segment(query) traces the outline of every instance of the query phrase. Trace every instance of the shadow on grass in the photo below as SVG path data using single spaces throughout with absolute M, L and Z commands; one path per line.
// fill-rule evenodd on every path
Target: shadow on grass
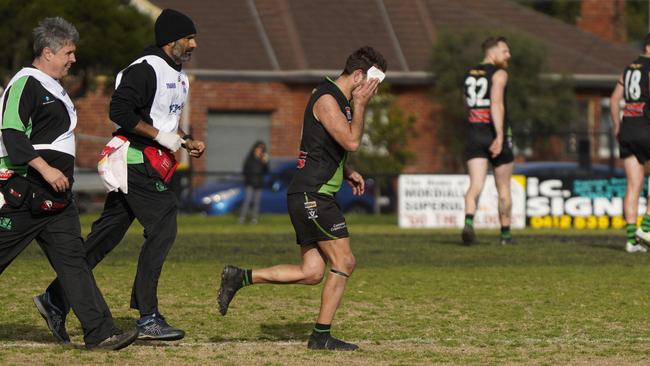
M 298 340 L 307 340 L 314 323 L 296 322 L 291 323 L 269 324 L 260 324 L 260 330 L 263 336 L 267 337 L 271 340 L 279 341 Z
M 124 331 L 127 331 L 134 328 L 135 326 L 135 322 L 137 319 L 130 317 L 124 316 L 120 316 L 122 317 L 114 317 L 113 320 L 115 324 L 116 327 Z
M 256 337 L 231 337 L 229 338 L 218 335 L 212 336 L 209 340 L 210 342 L 221 343 L 243 341 L 306 341 L 308 338 L 314 323 L 301 322 L 294 322 L 292 323 L 266 324 L 260 324 L 260 334 Z
M 0 324 L 0 341 L 29 341 L 43 343 L 57 343 L 48 329 L 43 326 L 32 324 L 10 323 L 8 324 Z

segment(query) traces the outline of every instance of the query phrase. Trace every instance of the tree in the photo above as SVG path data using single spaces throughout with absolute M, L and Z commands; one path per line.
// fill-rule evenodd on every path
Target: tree
M 77 63 L 71 68 L 71 74 L 88 81 L 95 75 L 103 74 L 114 75 L 142 51 L 144 47 L 153 41 L 153 21 L 147 16 L 140 13 L 125 0 L 97 0 L 89 1 L 67 0 L 0 0 L 0 18 L 3 24 L 0 30 L 0 42 L 3 46 L 3 50 L 0 54 L 0 80 L 6 80 L 22 66 L 30 63 L 33 59 L 31 31 L 41 19 L 46 17 L 61 16 L 73 24 L 80 33 L 80 39 L 77 45 Z
M 548 140 L 549 135 L 558 132 L 574 118 L 576 102 L 571 83 L 568 79 L 563 77 L 558 80 L 542 77 L 545 67 L 545 50 L 539 43 L 523 35 L 504 32 L 513 55 L 509 62 L 507 94 L 507 115 L 513 130 L 515 147 L 523 149 Z M 448 168 L 457 169 L 463 165 L 463 153 L 465 145 L 465 138 L 468 125 L 463 93 L 463 78 L 467 70 L 482 60 L 483 56 L 480 45 L 486 36 L 496 32 L 476 29 L 460 32 L 443 31 L 439 33 L 433 52 L 432 72 L 434 73 L 435 83 L 433 92 L 435 100 L 442 108 L 440 126 L 438 130 L 438 140 L 445 145 L 449 152 Z
M 560 19 L 569 24 L 575 24 L 580 15 L 581 2 L 573 0 L 517 0 L 517 2 L 530 7 L 537 11 L 541 12 L 556 18 Z
M 407 149 L 408 140 L 414 133 L 415 116 L 411 114 L 407 116 L 396 104 L 394 95 L 390 93 L 390 87 L 386 84 L 382 84 L 378 93 L 370 102 L 366 110 L 366 123 L 361 147 L 357 153 L 351 155 L 350 163 L 363 175 L 375 176 L 379 174 L 399 174 L 407 164 L 413 161 L 415 155 Z
M 531 7 L 535 10 L 564 21 L 570 24 L 576 24 L 577 20 L 580 16 L 581 6 L 581 2 L 573 0 L 516 0 L 520 4 Z M 625 22 L 628 41 L 637 42 L 641 41 L 648 32 L 648 15 L 650 3 L 646 0 L 625 0 Z
M 356 153 L 351 154 L 349 162 L 351 166 L 365 177 L 371 177 L 375 179 L 375 183 L 372 187 L 376 199 L 373 211 L 378 214 L 380 210 L 380 198 L 383 191 L 394 192 L 396 184 L 395 176 L 401 173 L 405 166 L 414 161 L 415 155 L 408 148 L 408 141 L 415 133 L 414 125 L 416 117 L 412 114 L 406 115 L 396 103 L 394 95 L 390 93 L 390 86 L 385 83 L 380 85 L 379 91 L 366 108 L 366 123 L 360 149 Z

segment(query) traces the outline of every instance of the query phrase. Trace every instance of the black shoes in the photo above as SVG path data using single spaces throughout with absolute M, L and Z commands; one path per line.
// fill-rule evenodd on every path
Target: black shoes
M 350 343 L 345 342 L 336 338 L 332 337 L 330 333 L 325 333 L 321 334 L 317 333 L 312 333 L 309 338 L 307 348 L 314 350 L 330 350 L 349 351 L 353 351 L 359 348 L 357 345 Z
M 51 303 L 48 294 L 44 293 L 33 297 L 34 304 L 41 315 L 45 320 L 48 327 L 54 336 L 59 342 L 68 343 L 70 342 L 70 338 L 66 330 L 65 325 L 66 315 L 57 307 Z
M 220 313 L 224 316 L 226 315 L 229 305 L 237 291 L 243 286 L 245 271 L 237 267 L 229 265 L 226 265 L 223 270 L 221 276 L 221 285 L 217 297 Z
M 179 340 L 185 337 L 185 333 L 183 330 L 175 328 L 168 324 L 163 316 L 158 313 L 154 313 L 154 314 L 142 317 L 135 323 L 138 331 L 137 340 L 159 340 L 166 341 Z
M 124 333 L 117 331 L 112 335 L 105 339 L 101 342 L 95 345 L 87 345 L 86 348 L 93 350 L 119 350 L 128 346 L 136 340 L 138 336 L 138 329 L 134 328 L 129 331 Z
M 476 236 L 474 232 L 474 229 L 472 225 L 465 224 L 461 234 L 462 243 L 468 246 L 474 244 L 476 240 Z

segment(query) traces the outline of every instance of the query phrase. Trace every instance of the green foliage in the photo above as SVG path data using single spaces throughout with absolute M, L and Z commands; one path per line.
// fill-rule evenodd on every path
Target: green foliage
M 625 19 L 627 35 L 627 40 L 631 42 L 640 42 L 649 31 L 648 14 L 650 3 L 646 0 L 625 0 Z M 570 24 L 575 24 L 580 15 L 580 10 L 581 2 L 573 0 L 516 0 L 520 4 L 531 7 L 535 10 L 561 20 Z
M 123 68 L 153 40 L 153 21 L 145 15 L 141 14 L 125 0 L 97 0 L 89 1 L 67 0 L 0 0 L 0 18 L 3 24 L 0 33 L 0 42 L 5 50 L 0 55 L 0 79 L 5 79 L 12 74 L 20 67 L 31 62 L 33 58 L 32 49 L 32 30 L 40 20 L 46 17 L 61 16 L 73 24 L 80 33 L 80 39 L 77 45 L 77 63 L 71 68 L 71 74 L 86 78 L 100 74 L 114 75 L 118 71 Z
M 366 125 L 361 147 L 357 153 L 352 154 L 350 162 L 359 172 L 365 175 L 382 174 L 400 174 L 405 165 L 412 162 L 415 156 L 407 147 L 409 139 L 414 133 L 415 116 L 411 114 L 407 115 L 397 106 L 394 95 L 390 93 L 390 88 L 387 83 L 380 86 L 379 92 L 371 101 L 366 109 Z
M 562 126 L 568 124 L 575 116 L 575 97 L 571 83 L 567 78 L 553 79 L 541 76 L 545 71 L 545 50 L 539 43 L 523 35 L 503 32 L 508 41 L 512 56 L 509 62 L 507 93 L 507 117 L 513 131 L 515 144 L 519 149 L 529 147 L 533 144 L 532 136 L 539 137 L 560 131 Z M 438 141 L 445 145 L 450 153 L 449 165 L 453 168 L 462 167 L 466 133 L 468 125 L 463 92 L 463 78 L 469 68 L 479 63 L 484 58 L 479 44 L 489 35 L 496 32 L 476 29 L 463 32 L 441 32 L 434 47 L 432 69 L 436 79 L 433 92 L 435 100 L 442 107 Z
M 646 0 L 628 0 L 625 4 L 625 19 L 628 41 L 637 42 L 641 42 L 649 30 L 648 18 L 648 14 L 650 3 Z
M 517 0 L 518 3 L 528 6 L 538 11 L 562 20 L 567 23 L 571 24 L 575 24 L 580 15 L 580 1 L 570 0 Z

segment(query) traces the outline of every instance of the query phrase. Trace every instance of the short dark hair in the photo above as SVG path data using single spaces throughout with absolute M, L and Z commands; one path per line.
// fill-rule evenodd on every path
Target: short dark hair
M 649 33 L 645 36 L 643 44 L 643 49 L 645 52 L 645 48 L 649 46 L 650 46 L 650 33 Z
M 358 49 L 349 56 L 346 61 L 345 67 L 342 73 L 344 75 L 351 75 L 355 70 L 360 69 L 365 73 L 373 66 L 377 65 L 381 70 L 385 72 L 387 68 L 387 64 L 382 54 L 370 46 L 366 46 Z
M 503 36 L 500 36 L 496 37 L 488 37 L 481 45 L 483 52 L 485 52 L 490 49 L 494 47 L 500 42 L 506 43 L 507 45 L 507 39 Z
M 37 26 L 32 31 L 34 40 L 33 47 L 34 57 L 40 57 L 45 47 L 49 48 L 55 53 L 59 51 L 66 43 L 77 43 L 79 39 L 79 33 L 73 25 L 61 17 L 50 17 L 40 21 Z

